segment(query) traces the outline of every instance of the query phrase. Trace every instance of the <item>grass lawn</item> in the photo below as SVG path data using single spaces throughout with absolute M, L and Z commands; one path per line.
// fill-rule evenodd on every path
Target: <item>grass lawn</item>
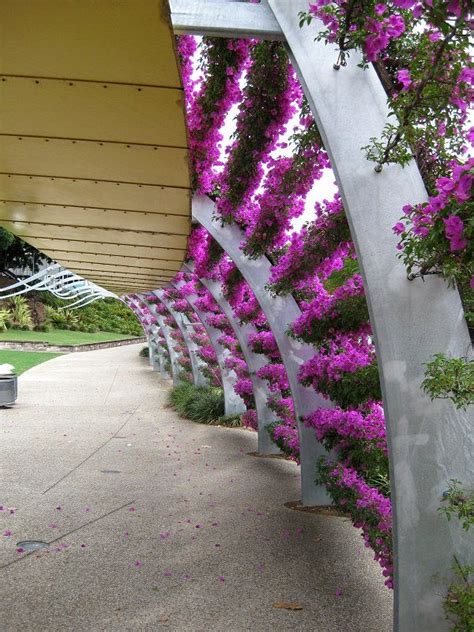
M 124 339 L 133 337 L 132 335 L 107 332 L 89 333 L 77 331 L 55 329 L 49 332 L 14 330 L 8 330 L 0 332 L 0 341 L 33 342 L 45 342 L 55 345 L 72 345 L 111 341 Z
M 32 367 L 63 354 L 58 353 L 42 352 L 29 352 L 9 350 L 0 350 L 0 364 L 8 363 L 14 366 L 17 374 L 20 374 Z

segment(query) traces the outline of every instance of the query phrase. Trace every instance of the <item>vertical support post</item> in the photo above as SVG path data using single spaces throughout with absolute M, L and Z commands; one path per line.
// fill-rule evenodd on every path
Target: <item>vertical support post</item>
M 149 363 L 154 371 L 159 371 L 160 367 L 159 354 L 156 341 L 154 332 L 150 331 L 147 335 L 149 352 Z
M 206 279 L 200 279 L 201 283 L 206 287 L 225 314 L 236 336 L 249 369 L 250 378 L 252 382 L 258 422 L 258 453 L 263 454 L 279 454 L 280 450 L 271 439 L 266 427 L 276 420 L 276 416 L 268 406 L 267 401 L 271 394 L 265 381 L 257 376 L 258 369 L 268 363 L 265 357 L 252 351 L 247 344 L 249 335 L 256 332 L 256 328 L 249 324 L 241 325 L 235 317 L 231 306 L 223 295 L 221 287 L 217 282 Z
M 156 339 L 157 328 L 150 325 L 147 319 L 143 317 L 142 310 L 137 303 L 138 311 L 132 307 L 136 304 L 132 302 L 128 305 L 135 313 L 139 319 L 147 337 L 149 352 L 149 361 L 152 368 L 155 371 L 159 370 L 161 374 L 165 379 L 169 378 L 169 374 L 165 367 L 164 358 L 160 350 L 159 345 Z M 137 295 L 137 300 L 148 310 L 153 313 L 151 304 L 141 295 Z
M 167 369 L 165 362 L 165 357 L 158 341 L 158 337 L 159 327 L 157 327 L 152 330 L 152 334 L 150 338 L 150 354 L 153 353 L 153 369 L 160 372 L 161 376 L 166 379 L 170 379 L 170 375 Z
M 404 205 L 425 202 L 427 196 L 422 179 L 414 161 L 404 167 L 395 164 L 384 167 L 382 173 L 376 173 L 360 148 L 370 142 L 370 137 L 379 137 L 387 121 L 388 111 L 385 92 L 372 66 L 363 71 L 357 65 L 361 60 L 360 54 L 351 51 L 347 66 L 337 71 L 333 69 L 336 53 L 334 48 L 314 39 L 323 26 L 317 19 L 303 29 L 298 26 L 298 12 L 308 10 L 307 0 L 267 0 L 286 37 L 290 52 L 333 166 L 356 247 L 365 287 L 377 352 L 387 428 L 392 493 L 395 572 L 395 629 L 401 632 L 445 632 L 449 627 L 442 610 L 442 600 L 453 577 L 451 569 L 453 552 L 467 564 L 474 564 L 473 540 L 453 521 L 448 523 L 437 511 L 449 479 L 457 479 L 470 486 L 474 479 L 474 436 L 467 412 L 456 410 L 449 401 L 437 399 L 431 402 L 420 389 L 426 364 L 438 352 L 452 357 L 469 355 L 472 348 L 458 291 L 447 286 L 440 277 L 428 276 L 424 280 L 408 281 L 404 265 L 397 257 L 397 239 L 391 228 L 399 219 Z
M 298 423 L 300 446 L 302 501 L 303 505 L 330 505 L 331 501 L 324 486 L 315 483 L 317 461 L 327 452 L 317 440 L 313 429 L 305 427 L 300 418 L 318 408 L 329 407 L 330 403 L 312 389 L 304 386 L 298 382 L 298 372 L 302 363 L 314 356 L 314 348 L 291 338 L 286 333 L 288 327 L 301 313 L 293 297 L 273 297 L 266 288 L 271 273 L 271 264 L 265 256 L 255 260 L 247 258 L 239 247 L 244 238 L 244 235 L 237 225 L 221 225 L 214 212 L 214 202 L 204 196 L 194 196 L 193 201 L 193 218 L 205 228 L 227 253 L 252 289 L 266 317 L 276 341 L 287 373 Z
M 196 386 L 202 386 L 206 385 L 207 381 L 200 369 L 202 363 L 197 355 L 198 346 L 190 338 L 183 314 L 174 311 L 171 306 L 169 301 L 164 298 L 162 289 L 153 292 L 167 309 L 175 321 L 177 326 L 181 333 L 185 344 L 187 348 L 190 359 L 193 378 L 193 381 Z
M 170 332 L 168 326 L 164 323 L 164 319 L 160 314 L 156 313 L 155 316 L 157 319 L 166 342 L 168 348 L 171 366 L 172 377 L 174 387 L 181 383 L 179 378 L 180 370 L 180 366 L 178 362 L 178 358 L 179 356 L 175 349 L 174 341 L 171 337 Z
M 207 323 L 204 313 L 196 307 L 195 302 L 198 296 L 187 296 L 186 299 L 191 306 L 201 322 L 206 331 L 212 345 L 216 353 L 218 364 L 220 369 L 225 403 L 225 412 L 226 416 L 241 414 L 246 410 L 245 404 L 238 394 L 235 392 L 233 387 L 236 381 L 236 375 L 234 371 L 227 368 L 225 364 L 225 358 L 229 355 L 229 351 L 218 342 L 221 332 Z

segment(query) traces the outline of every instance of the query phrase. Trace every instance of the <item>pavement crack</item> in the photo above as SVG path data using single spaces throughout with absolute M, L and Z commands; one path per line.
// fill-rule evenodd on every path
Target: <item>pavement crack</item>
M 117 366 L 117 367 L 113 378 L 107 393 L 104 399 L 103 405 L 104 404 L 105 404 L 109 396 L 116 379 L 120 366 L 121 365 Z
M 130 412 L 125 422 L 116 430 L 112 436 L 108 438 L 105 442 L 98 447 L 82 461 L 73 468 L 59 479 L 42 492 L 42 496 L 48 492 L 64 480 L 71 474 L 74 472 L 90 459 L 102 449 L 111 441 L 115 438 L 135 414 L 140 406 L 139 404 L 134 410 Z
M 48 547 L 57 542 L 80 530 L 97 522 L 135 503 L 137 500 L 133 500 L 126 503 L 79 526 L 69 531 L 46 543 Z M 5 564 L 0 566 L 0 571 L 10 566 L 19 562 L 37 551 L 30 551 L 21 557 L 17 559 L 11 561 Z

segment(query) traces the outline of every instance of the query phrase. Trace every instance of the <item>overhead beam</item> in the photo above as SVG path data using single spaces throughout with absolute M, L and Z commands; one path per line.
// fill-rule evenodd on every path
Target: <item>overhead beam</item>
M 229 0 L 170 0 L 171 16 L 174 31 L 178 34 L 186 34 L 236 38 L 253 38 L 284 41 L 285 38 L 281 29 L 271 10 L 265 1 L 259 4 L 236 2 Z

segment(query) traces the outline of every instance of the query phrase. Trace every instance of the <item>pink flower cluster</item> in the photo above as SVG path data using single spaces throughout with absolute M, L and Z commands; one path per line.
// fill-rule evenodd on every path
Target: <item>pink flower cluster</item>
M 154 307 L 155 312 L 159 314 L 160 315 L 165 316 L 168 314 L 168 310 L 164 304 L 160 302 L 157 302 Z
M 395 233 L 402 236 L 410 230 L 416 236 L 421 239 L 428 237 L 437 219 L 443 219 L 445 237 L 449 242 L 451 252 L 463 250 L 467 247 L 468 243 L 464 235 L 464 222 L 458 215 L 451 211 L 469 200 L 471 196 L 473 181 L 474 158 L 470 158 L 464 163 L 453 163 L 452 168 L 452 173 L 450 177 L 441 177 L 437 181 L 438 194 L 429 198 L 429 203 L 403 206 L 404 218 L 393 227 Z M 398 248 L 404 248 L 401 243 Z
M 191 362 L 189 357 L 188 356 L 180 355 L 177 360 L 178 364 L 184 368 L 184 369 L 189 370 L 191 369 Z
M 224 332 L 229 331 L 229 323 L 227 317 L 222 313 L 209 313 L 206 318 L 206 322 L 211 326 Z
M 254 111 L 262 106 L 258 100 L 267 101 L 267 87 L 273 84 L 272 73 L 277 83 L 281 83 L 281 79 L 278 75 L 281 71 L 278 65 L 266 69 L 267 77 L 267 84 L 259 86 L 259 91 L 252 93 L 254 67 L 256 69 L 259 63 L 254 60 L 248 71 L 247 82 L 239 108 L 240 114 L 237 119 L 236 130 L 234 134 L 234 140 L 226 151 L 228 157 L 223 171 L 218 182 L 220 189 L 220 196 L 217 202 L 217 210 L 223 218 L 233 217 L 238 223 L 245 222 L 245 208 L 250 202 L 259 185 L 263 175 L 263 166 L 270 158 L 270 154 L 275 150 L 278 139 L 285 130 L 287 124 L 301 102 L 302 94 L 301 88 L 293 68 L 288 64 L 286 89 L 277 95 L 272 97 L 272 117 L 264 133 L 265 142 L 255 150 L 251 158 L 256 170 L 251 177 L 241 173 L 234 173 L 232 168 L 235 154 L 239 147 L 240 138 L 247 135 L 248 115 L 253 116 Z M 231 186 L 235 187 L 236 181 L 244 192 L 236 209 L 228 196 Z
M 253 395 L 253 387 L 252 382 L 250 378 L 240 377 L 242 378 L 238 378 L 233 387 L 235 392 L 243 399 L 250 396 L 251 398 Z
M 376 446 L 387 453 L 385 418 L 382 404 L 378 402 L 369 402 L 355 409 L 343 409 L 339 407 L 331 408 L 321 408 L 304 418 L 305 426 L 315 428 L 317 438 L 321 441 L 329 434 L 336 434 L 343 439 L 347 438 L 374 442 Z
M 277 424 L 273 427 L 272 434 L 273 441 L 277 443 L 281 442 L 283 450 L 293 460 L 299 463 L 300 457 L 300 448 L 299 435 L 297 427 L 283 423 L 281 424 Z
M 330 240 L 336 240 L 336 246 L 342 249 L 334 257 L 334 262 L 330 264 L 326 263 L 325 276 L 329 275 L 333 270 L 342 268 L 342 260 L 347 256 L 351 255 L 352 247 L 350 243 L 333 235 L 332 232 L 337 230 L 338 221 L 344 213 L 341 197 L 337 193 L 332 201 L 325 200 L 321 203 L 316 203 L 315 208 L 316 219 L 306 225 L 297 233 L 293 233 L 290 237 L 286 251 L 272 268 L 269 283 L 277 286 L 286 283 L 297 289 L 305 281 L 313 278 L 320 265 L 327 259 L 331 261 L 335 247 Z
M 189 312 L 192 311 L 192 308 L 186 299 L 176 299 L 171 305 L 172 310 L 176 312 L 183 313 Z
M 287 232 L 291 226 L 291 221 L 302 214 L 305 209 L 305 198 L 315 181 L 321 178 L 324 170 L 330 166 L 326 152 L 313 144 L 305 153 L 304 162 L 300 156 L 288 157 L 270 158 L 268 162 L 269 169 L 264 184 L 264 190 L 256 196 L 254 203 L 246 209 L 253 211 L 246 214 L 245 219 L 246 229 L 245 233 L 247 242 L 243 245 L 245 251 L 249 254 L 261 254 L 262 250 L 269 252 L 274 249 L 284 246 L 287 240 Z
M 248 343 L 249 347 L 254 353 L 267 355 L 266 356 L 273 360 L 279 360 L 281 358 L 276 341 L 272 332 L 267 330 L 262 330 L 248 335 Z
M 241 98 L 240 78 L 249 65 L 249 40 L 242 39 L 238 40 L 228 39 L 225 43 L 228 50 L 233 52 L 231 65 L 227 67 L 226 74 L 220 98 L 212 103 L 212 108 L 210 112 L 204 109 L 204 103 L 209 107 L 208 81 L 209 67 L 204 69 L 205 79 L 202 83 L 201 88 L 191 101 L 187 119 L 190 141 L 189 145 L 191 160 L 196 181 L 196 189 L 198 193 L 207 194 L 213 190 L 217 176 L 216 169 L 219 164 L 221 146 L 223 135 L 221 130 L 227 114 L 234 104 L 238 103 Z M 206 46 L 211 47 L 217 45 L 211 41 Z M 189 88 L 186 92 L 187 96 L 192 92 Z
M 313 290 L 316 290 L 316 296 L 312 301 L 308 302 L 302 301 L 300 306 L 302 313 L 291 325 L 291 330 L 295 336 L 300 336 L 311 331 L 313 327 L 317 328 L 317 321 L 330 318 L 334 318 L 338 313 L 338 308 L 342 302 L 351 297 L 364 295 L 364 289 L 362 277 L 357 273 L 347 280 L 331 294 L 327 291 L 321 283 L 313 284 Z
M 372 520 L 362 519 L 354 522 L 354 526 L 362 529 L 366 547 L 374 549 L 375 558 L 384 569 L 383 574 L 387 579 L 385 584 L 392 589 L 393 585 L 392 575 L 393 571 L 393 565 L 391 549 L 392 507 L 390 499 L 386 497 L 376 489 L 368 485 L 355 469 L 339 464 L 329 473 L 335 486 L 349 491 L 356 496 L 356 509 L 373 516 L 377 524 L 376 528 L 379 535 L 374 538 Z
M 232 293 L 228 298 L 229 303 L 233 309 L 234 315 L 241 323 L 251 322 L 257 326 L 263 326 L 268 325 L 267 321 L 253 292 L 247 282 L 242 279 L 239 283 L 233 286 Z
M 295 426 L 296 424 L 296 419 L 293 399 L 290 397 L 281 397 L 277 394 L 270 397 L 267 404 L 271 410 L 275 412 L 276 416 L 281 420 L 290 425 Z
M 257 372 L 257 376 L 267 381 L 268 382 L 270 391 L 274 392 L 281 391 L 285 392 L 289 390 L 289 384 L 284 364 L 274 363 L 262 366 Z
M 198 355 L 201 359 L 207 363 L 212 364 L 217 363 L 217 356 L 214 347 L 210 344 L 206 344 L 208 345 L 201 346 L 198 351 Z
M 242 424 L 244 427 L 252 429 L 256 431 L 258 430 L 258 424 L 257 413 L 255 409 L 249 409 L 243 413 L 242 418 Z
M 325 345 L 320 348 L 314 357 L 302 364 L 299 373 L 299 379 L 304 383 L 310 383 L 318 391 L 320 381 L 331 380 L 340 381 L 344 373 L 353 373 L 360 368 L 367 366 L 375 360 L 375 349 L 370 337 L 370 330 L 368 326 L 362 328 L 359 332 L 335 335 L 334 339 L 327 341 Z
M 217 340 L 219 344 L 220 344 L 231 351 L 235 351 L 237 349 L 238 345 L 238 340 L 232 335 L 230 335 L 226 333 L 223 333 Z
M 196 84 L 196 82 L 192 80 L 193 68 L 192 58 L 197 49 L 197 42 L 195 37 L 190 35 L 182 35 L 177 38 L 177 49 L 180 60 L 181 71 L 181 75 L 186 101 L 187 104 L 191 103 L 193 94 Z

